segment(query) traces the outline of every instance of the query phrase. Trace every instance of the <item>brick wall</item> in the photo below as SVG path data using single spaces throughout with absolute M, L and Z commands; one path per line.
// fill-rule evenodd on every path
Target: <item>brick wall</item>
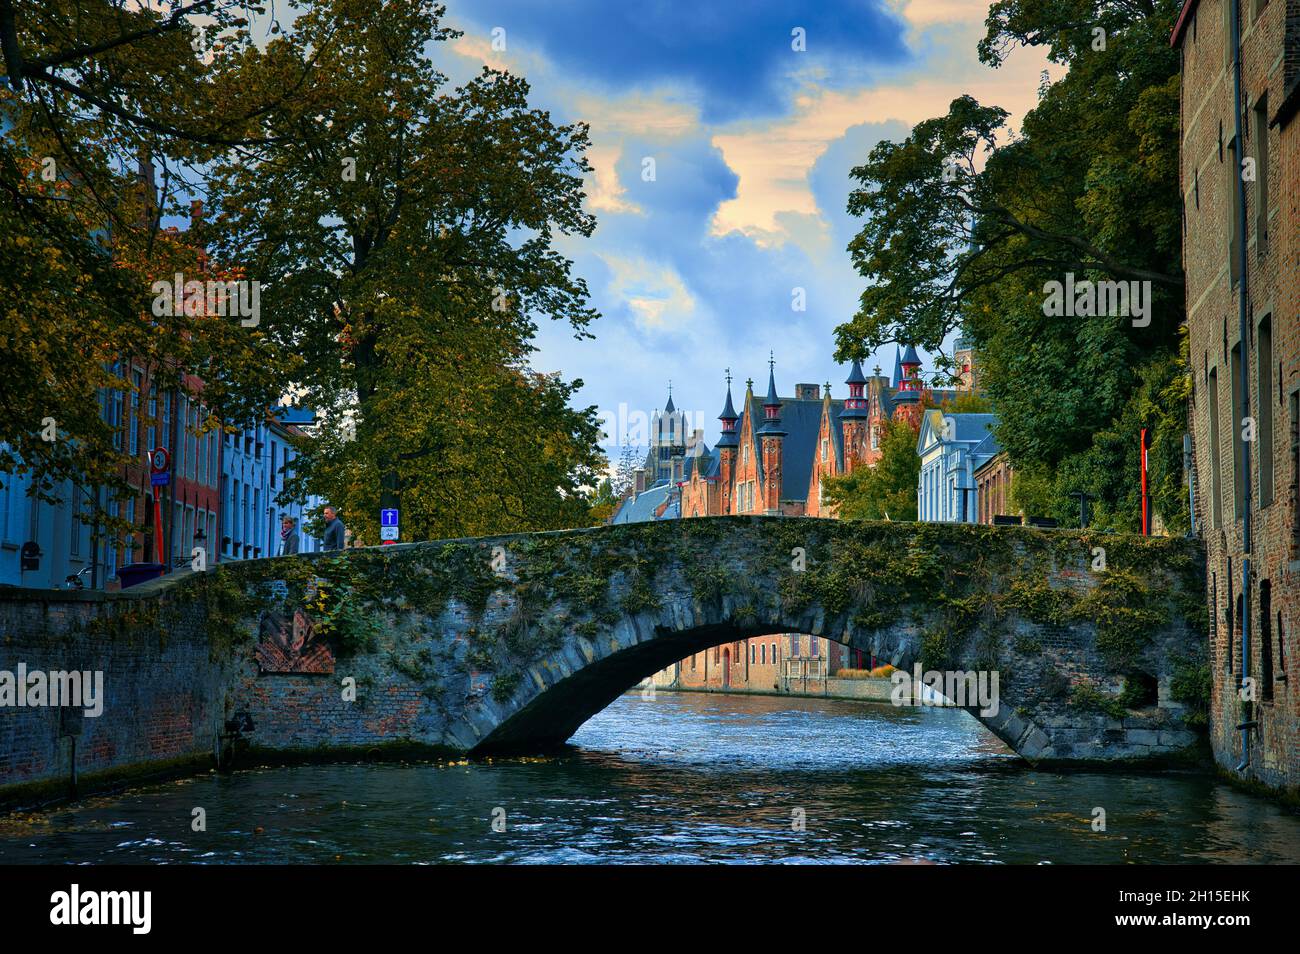
M 1184 259 L 1187 316 L 1194 387 L 1190 412 L 1197 484 L 1196 517 L 1207 547 L 1213 679 L 1212 741 L 1218 763 L 1232 769 L 1243 759 L 1238 724 L 1249 718 L 1259 722 L 1251 734 L 1252 760 L 1246 774 L 1271 786 L 1295 788 L 1300 782 L 1300 687 L 1282 678 L 1300 651 L 1300 554 L 1292 548 L 1296 524 L 1296 467 L 1290 441 L 1297 424 L 1292 402 L 1300 391 L 1300 262 L 1297 258 L 1297 122 L 1281 127 L 1269 124 L 1285 94 L 1285 50 L 1295 47 L 1295 22 L 1287 38 L 1287 17 L 1295 15 L 1296 3 L 1240 4 L 1244 141 L 1240 156 L 1268 156 L 1256 181 L 1246 183 L 1248 334 L 1243 349 L 1248 362 L 1249 403 L 1234 406 L 1232 350 L 1240 345 L 1238 294 L 1231 279 L 1229 247 L 1235 170 L 1229 144 L 1234 137 L 1233 77 L 1229 62 L 1224 0 L 1201 0 L 1182 33 L 1181 182 L 1185 214 Z M 1272 432 L 1252 445 L 1252 586 L 1242 606 L 1251 621 L 1250 674 L 1260 680 L 1272 665 L 1273 679 L 1259 687 L 1261 702 L 1252 709 L 1241 703 L 1241 621 L 1236 606 L 1242 595 L 1243 521 L 1239 512 L 1233 435 L 1245 417 L 1272 421 Z M 1271 326 L 1272 353 L 1266 390 L 1260 387 L 1261 322 Z M 1261 499 L 1261 463 L 1272 461 L 1273 499 Z M 1262 596 L 1265 581 L 1270 595 L 1266 622 Z M 1265 103 L 1268 116 L 1261 123 L 1255 111 Z M 1218 440 L 1212 438 L 1212 420 L 1217 413 Z M 1215 467 L 1219 473 L 1216 520 Z
M 144 772 L 206 762 L 211 757 L 222 720 L 223 691 L 220 668 L 211 664 L 201 605 L 167 605 L 167 634 L 160 634 L 162 601 L 143 601 L 96 592 L 78 593 L 42 590 L 0 589 L 0 670 L 16 672 L 21 662 L 31 670 L 100 670 L 104 672 L 102 714 L 98 716 L 64 719 L 56 706 L 0 708 L 0 791 L 20 785 L 28 797 L 63 794 L 71 775 L 74 741 L 64 729 L 81 726 L 75 742 L 77 772 L 86 787 L 129 771 Z

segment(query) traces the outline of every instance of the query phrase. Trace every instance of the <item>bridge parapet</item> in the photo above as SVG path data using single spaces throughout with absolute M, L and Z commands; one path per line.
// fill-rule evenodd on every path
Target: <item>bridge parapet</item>
M 545 533 L 431 542 L 225 564 L 199 574 L 156 582 L 68 613 L 0 590 L 0 610 L 12 623 L 0 650 L 0 670 L 50 668 L 74 658 L 79 669 L 104 668 L 107 701 L 102 718 L 82 721 L 82 772 L 123 768 L 111 753 L 163 751 L 156 740 L 130 747 L 129 735 L 183 654 L 187 683 L 159 702 L 158 730 L 186 760 L 228 744 L 225 728 L 238 713 L 252 717 L 245 742 L 286 757 L 394 750 L 406 753 L 541 751 L 565 741 L 585 720 L 647 676 L 678 660 L 720 644 L 773 633 L 810 632 L 862 650 L 909 672 L 997 674 L 997 707 L 966 706 L 997 736 L 1034 763 L 1185 757 L 1200 750 L 1208 691 L 1204 558 L 1197 541 L 1028 528 L 751 517 L 717 517 Z M 15 782 L 58 776 L 58 747 L 19 752 L 25 741 L 49 736 L 48 713 L 16 710 L 8 716 Z

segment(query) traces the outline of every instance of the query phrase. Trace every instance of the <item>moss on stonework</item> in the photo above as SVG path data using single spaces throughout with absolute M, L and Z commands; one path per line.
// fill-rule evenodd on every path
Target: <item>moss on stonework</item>
M 1207 662 L 1179 658 L 1175 663 L 1170 682 L 1170 696 L 1172 700 L 1187 706 L 1189 710 L 1183 721 L 1190 726 L 1208 726 L 1208 715 L 1211 701 L 1212 677 L 1210 666 Z
M 1100 712 L 1115 720 L 1123 719 L 1127 713 L 1126 707 L 1121 700 L 1112 695 L 1102 692 L 1094 685 L 1090 683 L 1080 683 L 1074 687 L 1070 695 L 1069 704 L 1074 708 L 1084 711 Z

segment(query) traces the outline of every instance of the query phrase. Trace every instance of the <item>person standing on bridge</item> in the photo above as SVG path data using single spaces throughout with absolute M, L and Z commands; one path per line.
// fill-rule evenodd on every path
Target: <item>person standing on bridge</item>
M 326 521 L 323 542 L 323 551 L 342 550 L 345 545 L 345 527 L 343 523 L 338 517 L 335 508 L 331 505 L 325 505 L 324 510 L 324 516 Z
M 294 518 L 286 515 L 282 518 L 281 541 L 278 555 L 292 555 L 299 553 L 299 540 Z

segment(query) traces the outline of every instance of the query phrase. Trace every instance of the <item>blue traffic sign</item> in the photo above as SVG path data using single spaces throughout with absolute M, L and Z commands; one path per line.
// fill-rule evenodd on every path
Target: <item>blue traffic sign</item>
M 159 486 L 168 485 L 170 482 L 170 471 L 156 471 L 151 474 L 151 486 Z
M 381 509 L 381 526 L 386 527 L 397 527 L 399 524 L 399 511 L 396 509 Z

